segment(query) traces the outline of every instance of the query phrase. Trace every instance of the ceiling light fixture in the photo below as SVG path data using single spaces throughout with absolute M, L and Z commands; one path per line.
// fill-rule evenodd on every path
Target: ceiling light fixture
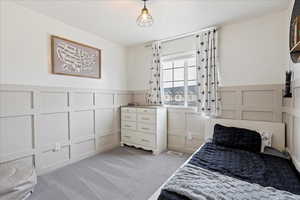
M 141 0 L 144 1 L 144 7 L 141 11 L 141 13 L 137 19 L 136 23 L 137 23 L 138 26 L 143 27 L 148 27 L 152 26 L 153 22 L 153 18 L 150 14 L 149 10 L 146 7 L 146 1 L 148 0 Z

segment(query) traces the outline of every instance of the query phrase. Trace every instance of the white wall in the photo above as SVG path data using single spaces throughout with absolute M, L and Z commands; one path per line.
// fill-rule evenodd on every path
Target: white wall
M 289 52 L 289 44 L 287 41 L 286 45 L 286 49 L 285 54 L 286 58 L 290 64 L 289 65 L 290 69 L 292 69 L 294 77 L 292 93 L 293 93 L 293 98 L 288 98 L 284 100 L 283 111 L 284 109 L 283 116 L 283 120 L 286 124 L 287 128 L 286 127 L 287 133 L 286 144 L 289 151 L 293 158 L 293 160 L 299 172 L 300 170 L 300 139 L 299 135 L 300 131 L 300 78 L 300 63 L 294 64 L 291 60 Z M 286 33 L 285 39 L 289 39 L 289 29 L 292 12 L 293 6 L 295 1 L 293 0 L 288 10 L 288 14 L 285 20 L 287 21 L 287 25 L 285 29 Z
M 293 63 L 290 56 L 289 51 L 289 43 L 287 43 L 286 46 L 287 49 L 286 54 L 287 59 L 289 63 L 290 69 L 292 69 L 294 74 L 294 78 L 295 80 L 300 79 L 300 63 Z M 293 7 L 295 0 L 292 0 L 292 2 L 289 7 L 288 10 L 288 15 L 286 19 L 287 23 L 286 33 L 286 37 L 289 41 L 289 29 L 292 12 Z
M 126 49 L 119 45 L 103 39 L 99 37 L 68 25 L 49 17 L 40 14 L 11 2 L 5 1 L 0 1 L 1 9 L 1 38 L 0 42 L 1 48 L 1 59 L 0 78 L 1 84 L 20 84 L 29 85 L 52 86 L 74 87 L 87 88 L 114 89 L 127 89 L 126 64 Z M 51 74 L 49 62 L 50 52 L 50 35 L 57 35 L 72 40 L 93 46 L 102 50 L 102 79 L 98 79 L 82 78 L 58 75 Z
M 120 144 L 119 109 L 120 105 L 127 105 L 131 100 L 132 95 L 123 91 L 127 89 L 126 48 L 91 34 L 30 10 L 12 2 L 0 0 L 0 50 L 0 161 L 0 165 L 13 162 L 20 162 L 35 165 L 38 173 L 42 173 L 117 146 Z M 49 62 L 50 56 L 50 35 L 55 35 L 96 47 L 102 50 L 102 78 L 98 79 L 74 77 L 51 74 Z M 48 129 L 55 126 L 53 130 Z
M 133 47 L 127 49 L 127 81 L 128 89 L 135 90 L 143 90 L 147 88 L 148 83 L 150 76 L 151 56 L 151 48 L 145 48 L 145 45 L 142 45 Z
M 270 84 L 282 84 L 284 80 L 284 71 L 288 63 L 285 52 L 288 41 L 286 37 L 286 31 L 287 22 L 286 18 L 288 10 L 286 10 L 250 20 L 236 22 L 232 24 L 222 25 L 220 31 L 220 56 L 221 82 L 223 86 L 255 85 Z M 139 45 L 128 48 L 128 58 L 127 62 L 128 68 L 128 88 L 134 90 L 142 90 L 147 88 L 147 82 L 149 78 L 149 68 L 151 61 L 151 48 L 145 48 L 144 45 Z M 183 41 L 179 41 L 167 43 L 163 46 L 163 50 L 167 53 L 175 52 L 185 50 L 195 50 L 193 37 Z
M 220 33 L 220 60 L 222 77 L 222 82 L 224 86 L 270 84 L 280 84 L 284 82 L 284 70 L 288 64 L 284 53 L 286 45 L 288 41 L 285 36 L 286 20 L 287 10 L 280 12 L 243 22 L 223 26 Z
M 150 78 L 150 69 L 152 60 L 152 55 L 151 44 L 142 44 L 137 46 L 127 47 L 127 61 L 128 73 L 127 71 L 128 79 L 128 88 L 131 90 L 145 90 L 148 86 L 148 82 Z M 163 44 L 162 53 L 164 55 L 172 54 L 175 53 L 179 53 L 183 51 L 193 51 L 195 48 L 194 38 L 190 37 L 191 38 L 186 38 L 169 42 Z

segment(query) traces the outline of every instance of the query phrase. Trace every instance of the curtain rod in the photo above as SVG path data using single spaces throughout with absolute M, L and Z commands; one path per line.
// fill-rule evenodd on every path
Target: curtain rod
M 173 41 L 175 40 L 189 37 L 198 33 L 204 32 L 212 29 L 216 29 L 216 30 L 219 28 L 215 27 L 211 27 L 203 29 L 197 31 L 186 33 L 171 37 L 165 38 L 166 39 L 156 40 L 162 43 L 167 42 Z M 146 47 L 150 47 L 152 46 L 152 42 L 151 44 L 146 44 L 145 47 L 148 48 Z

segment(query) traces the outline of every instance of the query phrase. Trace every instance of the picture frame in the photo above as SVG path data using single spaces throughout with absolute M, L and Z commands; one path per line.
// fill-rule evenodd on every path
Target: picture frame
M 62 37 L 51 35 L 51 68 L 52 74 L 72 76 L 100 79 L 101 79 L 101 49 L 96 48 L 91 46 L 74 41 Z

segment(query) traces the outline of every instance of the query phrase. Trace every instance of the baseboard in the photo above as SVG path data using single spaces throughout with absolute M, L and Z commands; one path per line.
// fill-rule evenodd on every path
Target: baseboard
M 172 146 L 168 146 L 168 150 L 182 153 L 190 154 L 194 153 L 197 149 L 193 149 L 181 147 Z
M 114 144 L 109 144 L 104 146 L 96 151 L 85 154 L 79 157 L 74 158 L 57 164 L 55 164 L 50 167 L 42 169 L 37 169 L 37 175 L 40 176 L 49 173 L 58 169 L 64 167 L 68 165 L 73 164 L 80 161 L 85 159 L 96 155 L 101 153 L 109 151 L 120 146 L 120 144 L 119 142 Z
M 52 166 L 42 169 L 36 169 L 37 173 L 38 176 L 51 172 L 63 167 L 74 163 L 87 158 L 95 155 L 98 154 L 95 150 L 94 152 L 91 152 L 79 157 L 70 159 L 71 160 L 64 161 L 60 163 L 52 165 Z
M 118 143 L 110 144 L 106 145 L 101 148 L 97 150 L 97 154 L 109 151 L 116 148 L 120 147 L 120 142 L 116 142 Z

